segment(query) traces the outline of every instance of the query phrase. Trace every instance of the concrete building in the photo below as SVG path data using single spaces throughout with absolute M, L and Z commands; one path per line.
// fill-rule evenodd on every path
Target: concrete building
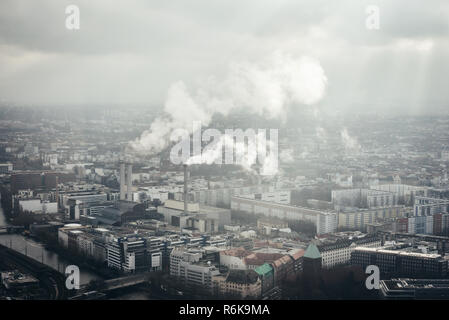
M 231 204 L 231 200 L 232 196 L 251 195 L 259 194 L 274 191 L 274 187 L 267 185 L 252 185 L 254 186 L 239 187 L 235 187 L 212 189 L 206 189 L 190 191 L 188 194 L 188 197 L 191 201 L 199 203 L 202 205 L 217 206 L 221 206 L 229 208 Z M 175 200 L 181 200 L 183 197 L 182 191 L 175 194 Z
M 205 262 L 201 260 L 203 256 L 202 252 L 183 249 L 174 249 L 170 255 L 170 275 L 178 278 L 186 284 L 186 285 L 201 288 L 208 292 L 213 293 L 213 282 L 212 277 L 220 274 L 219 270 L 209 261 Z
M 215 232 L 215 231 L 223 229 L 223 227 L 231 222 L 231 217 L 230 210 L 215 207 L 205 206 L 195 203 L 188 202 L 186 206 L 186 210 L 184 210 L 184 201 L 168 200 L 163 205 L 158 207 L 158 213 L 163 214 L 164 220 L 171 225 L 184 229 L 189 227 L 200 228 L 197 230 L 209 230 Z
M 342 212 L 338 212 L 338 229 L 344 228 L 362 231 L 365 232 L 368 224 L 372 224 L 379 220 L 391 219 L 396 218 L 401 218 L 405 216 L 408 211 L 406 207 L 400 204 L 399 206 L 381 207 L 365 209 L 356 209 L 353 211 Z
M 57 203 L 55 202 L 43 201 L 40 199 L 23 199 L 18 201 L 18 203 L 20 210 L 24 212 L 26 211 L 30 213 L 39 214 L 54 214 L 58 212 Z
M 123 237 L 115 238 L 107 244 L 107 258 L 108 266 L 127 273 L 132 273 L 140 271 L 148 271 L 150 267 L 147 252 L 147 244 L 146 239 L 136 236 L 132 236 L 130 237 Z
M 449 199 L 431 198 L 432 197 L 415 196 L 414 213 L 415 216 L 426 216 L 433 215 L 437 213 L 449 213 Z
M 277 191 L 265 192 L 252 194 L 248 194 L 238 195 L 241 197 L 249 199 L 259 200 L 276 203 L 288 205 L 290 205 L 291 201 L 291 191 L 289 190 L 275 190 Z
M 352 189 L 332 190 L 332 202 L 334 205 L 334 209 L 338 210 L 338 209 L 346 207 L 364 208 L 383 207 L 392 206 L 397 205 L 398 199 L 395 193 L 390 192 L 381 190 L 377 190 L 369 189 L 357 188 L 359 189 Z
M 129 222 L 138 220 L 143 219 L 145 215 L 145 211 L 140 204 L 134 202 L 124 201 L 117 201 L 112 205 L 101 209 L 96 212 L 91 212 L 90 217 L 94 218 L 98 224 L 111 225 L 118 226 Z
M 253 270 L 230 270 L 227 275 L 217 275 L 213 277 L 214 287 L 214 291 L 220 295 L 228 297 L 234 297 L 242 299 L 256 299 L 260 297 L 262 292 L 262 282 L 259 277 L 258 273 Z
M 319 210 L 302 207 L 280 204 L 259 200 L 249 199 L 233 196 L 231 202 L 231 209 L 237 211 L 242 211 L 247 212 L 250 214 L 260 214 L 267 217 L 280 219 L 286 221 L 307 221 L 313 223 L 316 227 L 317 234 L 323 234 L 335 232 L 337 225 L 337 213 L 332 211 Z
M 396 194 L 398 201 L 402 201 L 409 204 L 413 197 L 420 195 L 426 195 L 428 187 L 422 186 L 415 186 L 403 184 L 383 184 L 381 185 L 371 186 L 370 188 L 372 189 L 389 192 Z
M 317 248 L 321 256 L 322 260 L 322 269 L 330 269 L 336 266 L 350 264 L 351 258 L 351 252 L 357 247 L 363 246 L 364 247 L 374 248 L 381 247 L 382 243 L 380 238 L 375 236 L 368 236 L 358 239 L 347 239 L 337 240 L 336 242 L 332 243 L 318 245 Z
M 282 220 L 278 219 L 268 219 L 264 218 L 262 219 L 258 219 L 257 222 L 257 228 L 262 234 L 266 235 L 270 235 L 272 231 L 282 229 L 288 228 L 288 223 Z
M 13 164 L 11 163 L 1 163 L 0 166 L 0 174 L 7 174 L 13 171 Z
M 356 247 L 351 254 L 351 264 L 360 266 L 364 269 L 369 265 L 375 265 L 379 267 L 381 273 L 384 274 L 399 275 L 409 277 L 417 276 L 421 277 L 438 278 L 444 278 L 447 276 L 448 266 L 448 261 L 439 254 L 433 254 L 412 252 L 401 250 L 394 250 L 383 248 L 372 248 Z
M 381 294 L 384 299 L 400 300 L 405 299 L 409 300 L 412 299 L 449 299 L 449 279 L 421 279 L 399 278 L 388 280 L 380 280 L 380 289 Z
M 33 190 L 38 189 L 50 189 L 55 188 L 56 184 L 56 177 L 58 177 L 60 183 L 64 183 L 76 180 L 74 174 L 70 172 L 71 173 L 60 171 L 52 171 L 42 170 L 40 171 L 15 171 L 11 176 L 11 190 L 12 194 L 17 194 L 18 190 L 29 189 Z
M 81 215 L 85 215 L 89 214 L 88 210 L 93 204 L 103 203 L 107 201 L 108 197 L 106 193 L 92 192 L 83 192 L 81 193 L 64 194 L 60 197 L 62 201 L 61 206 L 65 211 L 66 218 L 72 220 L 79 220 Z

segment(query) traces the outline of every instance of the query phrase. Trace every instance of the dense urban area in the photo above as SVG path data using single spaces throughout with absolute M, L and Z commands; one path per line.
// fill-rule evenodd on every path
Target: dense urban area
M 169 158 L 170 148 L 156 154 L 143 154 L 126 147 L 146 130 L 158 112 L 139 108 L 78 108 L 69 112 L 64 109 L 3 106 L 0 110 L 0 177 L 1 183 L 0 246 L 1 298 L 6 299 L 368 299 L 435 298 L 449 297 L 449 184 L 447 172 L 449 164 L 449 116 L 404 116 L 388 117 L 374 114 L 344 116 L 337 114 L 323 116 L 318 121 L 312 111 L 295 114 L 282 124 L 240 111 L 229 118 L 215 116 L 209 126 L 215 128 L 279 128 L 279 169 L 276 175 L 264 176 L 236 165 L 174 165 Z M 380 271 L 380 288 L 371 289 L 366 287 L 366 267 L 376 265 Z M 66 269 L 69 265 L 80 268 L 80 288 L 69 289 L 66 284 Z

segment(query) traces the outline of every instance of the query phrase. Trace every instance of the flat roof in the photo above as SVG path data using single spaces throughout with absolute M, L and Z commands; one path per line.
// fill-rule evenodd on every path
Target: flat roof
M 390 250 L 382 248 L 371 248 L 360 246 L 361 247 L 357 247 L 353 250 L 361 251 L 378 252 L 378 253 L 393 254 L 408 256 L 412 256 L 424 258 L 437 258 L 442 256 L 439 254 L 420 253 L 401 250 Z

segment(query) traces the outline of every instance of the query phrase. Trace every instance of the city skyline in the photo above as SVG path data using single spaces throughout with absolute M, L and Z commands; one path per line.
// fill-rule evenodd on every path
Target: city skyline
M 312 300 L 365 301 L 449 299 L 449 92 L 446 79 L 449 72 L 449 1 L 436 0 L 429 4 L 416 0 L 279 0 L 217 1 L 75 0 L 1 0 L 0 9 L 0 300 L 149 300 L 145 313 L 159 308 L 167 317 L 278 316 L 281 299 L 297 313 L 301 299 L 308 309 Z

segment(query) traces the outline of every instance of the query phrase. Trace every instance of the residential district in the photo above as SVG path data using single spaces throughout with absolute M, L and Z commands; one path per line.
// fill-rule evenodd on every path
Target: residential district
M 236 166 L 229 168 L 224 165 L 172 165 L 166 153 L 143 156 L 126 150 L 125 146 L 142 132 L 148 121 L 139 111 L 124 113 L 107 113 L 86 117 L 48 112 L 34 115 L 18 108 L 2 109 L 2 111 L 0 146 L 1 211 L 0 222 L 0 263 L 1 279 L 0 296 L 5 299 L 118 299 L 139 292 L 140 296 L 151 299 L 286 299 L 331 298 L 364 299 L 447 298 L 449 294 L 449 181 L 447 175 L 449 160 L 448 138 L 449 118 L 357 119 L 331 119 L 326 125 L 327 135 L 304 120 L 302 127 L 287 126 L 280 133 L 280 170 L 275 176 L 259 176 Z M 71 291 L 66 285 L 66 266 L 77 265 L 81 271 L 81 286 Z M 380 271 L 380 286 L 373 291 L 366 287 L 366 267 L 376 265 Z M 239 115 L 238 119 L 225 120 L 245 127 L 255 119 Z M 214 125 L 219 128 L 228 125 L 223 119 L 216 119 Z M 289 147 L 290 157 L 283 156 L 282 147 Z

